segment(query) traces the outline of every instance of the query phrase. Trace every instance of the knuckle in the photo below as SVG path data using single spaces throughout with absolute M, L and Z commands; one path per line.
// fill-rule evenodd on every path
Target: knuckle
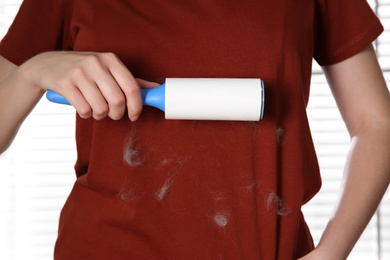
M 108 113 L 108 108 L 107 104 L 100 104 L 96 105 L 93 109 L 93 117 L 96 119 L 101 119 L 105 117 Z
M 117 57 L 114 53 L 110 52 L 106 52 L 102 54 L 104 58 L 111 61 L 115 61 L 119 59 Z
M 110 106 L 117 107 L 115 108 L 120 107 L 126 106 L 125 105 L 125 101 L 126 103 L 125 97 L 122 95 L 118 95 L 114 97 L 113 97 L 111 101 L 110 102 Z
M 109 117 L 114 120 L 120 120 L 123 116 L 124 114 L 124 110 L 123 112 L 117 113 L 109 113 Z
M 79 114 L 81 118 L 89 118 L 91 116 L 91 112 L 92 112 L 90 107 L 86 106 L 82 106 L 84 107 L 80 107 L 78 110 L 78 114 Z
M 117 95 L 110 100 L 109 105 L 109 111 L 108 116 L 114 120 L 118 120 L 122 118 L 124 114 L 126 102 L 124 95 L 120 94 L 122 95 Z
M 70 74 L 72 75 L 70 76 L 77 79 L 85 76 L 85 73 L 83 67 L 79 66 L 74 66 L 71 70 Z M 64 80 L 66 80 L 65 78 Z
M 86 66 L 90 67 L 94 67 L 99 66 L 100 62 L 98 57 L 95 55 L 89 55 L 85 57 L 83 61 Z
M 140 94 L 140 88 L 135 84 L 130 84 L 126 89 L 126 91 L 127 95 L 132 96 L 134 96 Z

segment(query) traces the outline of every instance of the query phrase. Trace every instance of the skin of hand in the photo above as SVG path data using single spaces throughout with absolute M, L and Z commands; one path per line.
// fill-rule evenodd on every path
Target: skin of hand
M 47 89 L 51 89 L 65 97 L 75 108 L 79 115 L 83 118 L 92 117 L 99 121 L 107 116 L 116 121 L 123 117 L 127 107 L 128 118 L 132 121 L 137 120 L 143 108 L 140 88 L 153 88 L 158 86 L 159 84 L 135 78 L 115 54 L 109 53 L 52 51 L 40 54 L 27 61 L 20 66 L 16 66 L 2 57 L 0 59 L 0 153 L 6 150 L 14 138 L 21 124 L 38 102 Z
M 22 65 L 23 69 L 21 69 L 29 80 L 28 84 L 34 85 L 45 90 L 51 89 L 62 95 L 74 106 L 81 117 L 86 118 L 93 116 L 97 121 L 107 116 L 115 120 L 122 119 L 127 103 L 128 115 L 131 121 L 135 121 L 139 116 L 142 110 L 143 105 L 141 96 L 140 87 L 149 88 L 159 86 L 157 84 L 135 79 L 131 73 L 119 59 L 115 54 L 109 53 L 75 52 L 47 52 L 36 56 Z
M 328 259 L 337 260 L 346 259 L 369 222 L 376 210 L 390 182 L 390 133 L 390 95 L 377 60 L 373 47 L 370 45 L 351 58 L 337 64 L 324 67 L 324 71 L 351 138 L 351 145 L 344 171 L 339 201 L 316 249 L 304 257 L 299 260 L 322 259 Z

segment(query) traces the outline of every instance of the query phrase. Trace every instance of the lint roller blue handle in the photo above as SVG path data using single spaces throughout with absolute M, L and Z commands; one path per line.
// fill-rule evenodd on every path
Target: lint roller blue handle
M 165 84 L 163 84 L 155 88 L 149 89 L 141 89 L 143 104 L 146 105 L 155 107 L 165 112 Z M 61 104 L 71 105 L 64 97 L 57 93 L 51 90 L 48 90 L 46 94 L 47 99 L 52 102 L 56 103 Z
M 51 90 L 49 90 L 46 92 L 46 96 L 48 100 L 55 103 L 67 105 L 71 105 L 64 97 L 57 93 Z
M 155 88 L 149 89 L 141 89 L 143 104 L 146 105 L 155 107 L 165 112 L 165 83 Z

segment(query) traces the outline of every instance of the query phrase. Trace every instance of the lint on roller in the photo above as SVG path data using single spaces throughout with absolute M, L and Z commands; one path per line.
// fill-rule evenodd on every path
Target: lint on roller
M 192 120 L 219 120 L 242 121 L 257 121 L 263 118 L 264 110 L 264 82 L 260 79 L 218 78 L 167 78 L 165 83 L 156 88 L 150 89 L 141 89 L 143 104 L 155 107 L 165 112 L 165 119 Z M 46 95 L 49 100 L 56 103 L 71 105 L 65 98 L 50 89 Z

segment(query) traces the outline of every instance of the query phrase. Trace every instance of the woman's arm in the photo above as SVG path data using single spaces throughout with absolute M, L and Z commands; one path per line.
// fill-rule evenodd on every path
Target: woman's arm
M 351 137 L 351 145 L 344 172 L 339 202 L 332 217 L 329 222 L 317 247 L 314 251 L 302 259 L 346 259 L 352 249 L 369 222 L 376 210 L 389 184 L 390 175 L 390 96 L 373 48 L 371 45 L 354 56 L 340 63 L 323 68 L 336 101 Z
M 81 117 L 86 118 L 93 117 L 99 120 L 107 116 L 115 120 L 122 118 L 127 107 L 129 120 L 136 121 L 142 110 L 142 101 L 140 87 L 149 88 L 159 86 L 157 84 L 134 78 L 124 65 L 114 54 L 108 53 L 66 52 L 46 52 L 32 58 L 18 67 L 0 56 L 0 153 L 4 152 L 12 142 L 20 126 L 40 99 L 47 89 L 51 89 L 64 96 L 75 108 Z
M 21 124 L 38 102 L 44 93 L 44 90 L 31 86 L 25 85 L 21 76 L 19 76 L 18 67 L 4 58 L 0 56 L 0 78 L 1 76 L 0 85 L 0 154 L 6 150 L 10 146 Z

